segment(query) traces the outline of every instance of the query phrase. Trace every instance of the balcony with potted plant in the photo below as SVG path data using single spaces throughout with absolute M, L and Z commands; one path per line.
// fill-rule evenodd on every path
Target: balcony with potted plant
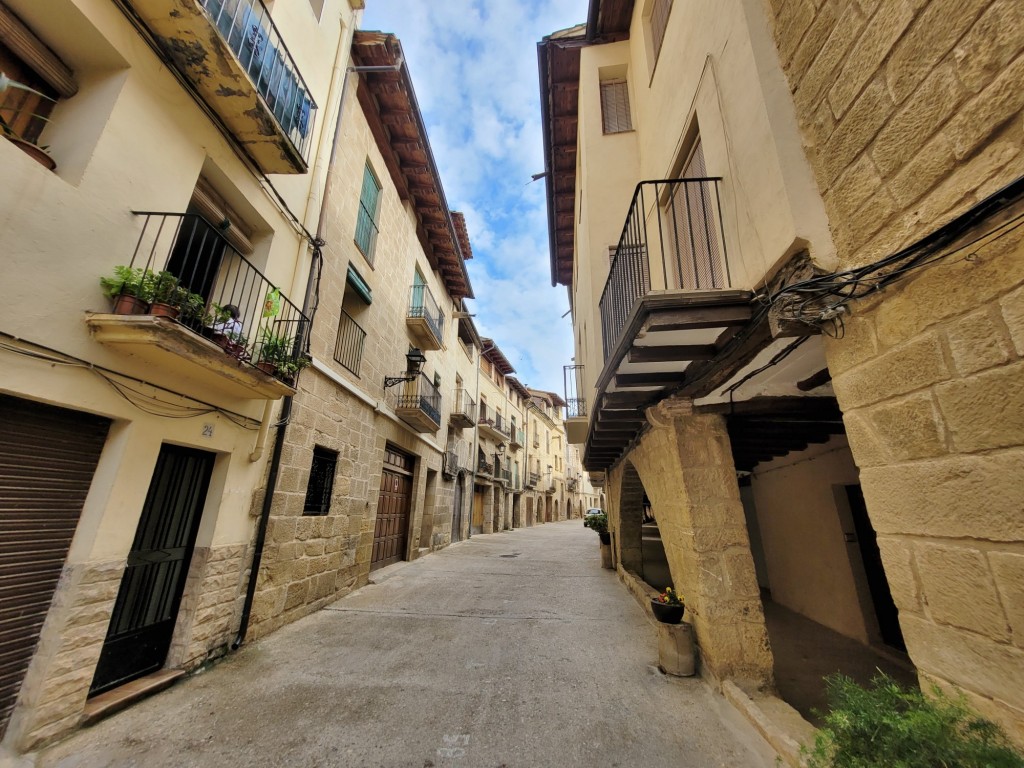
M 294 392 L 295 375 L 308 363 L 304 348 L 309 319 L 254 266 L 226 240 L 218 229 L 198 215 L 170 213 L 139 213 L 144 225 L 129 263 L 113 267 L 110 274 L 99 279 L 103 292 L 112 301 L 112 312 L 87 312 L 86 320 L 95 340 L 195 382 L 197 389 L 205 385 L 239 398 L 275 398 Z

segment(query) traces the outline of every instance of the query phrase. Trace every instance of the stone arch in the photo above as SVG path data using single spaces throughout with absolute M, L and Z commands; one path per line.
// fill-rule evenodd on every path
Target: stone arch
M 618 519 L 615 524 L 617 559 L 622 567 L 638 575 L 642 574 L 643 567 L 642 558 L 642 533 L 644 486 L 636 469 L 630 461 L 625 460 L 622 469 L 622 479 L 619 490 Z

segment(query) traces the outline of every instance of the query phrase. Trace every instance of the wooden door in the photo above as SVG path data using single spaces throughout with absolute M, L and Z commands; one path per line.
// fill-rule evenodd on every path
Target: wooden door
M 481 490 L 475 490 L 473 498 L 472 529 L 472 533 L 482 533 L 484 521 L 484 492 Z
M 411 500 L 413 458 L 388 446 L 385 450 L 385 460 L 382 472 L 371 560 L 371 571 L 404 559 L 407 545 Z

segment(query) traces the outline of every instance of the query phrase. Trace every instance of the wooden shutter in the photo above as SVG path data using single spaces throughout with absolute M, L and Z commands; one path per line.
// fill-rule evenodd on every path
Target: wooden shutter
M 652 40 L 655 62 L 658 58 L 664 40 L 667 23 L 672 7 L 672 0 L 654 0 L 654 4 L 650 20 Z
M 69 98 L 77 93 L 78 87 L 72 71 L 2 2 L 0 2 L 0 41 L 45 81 L 61 98 Z
M 602 82 L 600 87 L 603 124 L 603 133 L 609 134 L 632 130 L 627 81 L 623 79 L 618 80 L 610 80 Z
M 245 223 L 225 202 L 222 198 L 205 179 L 200 178 L 193 192 L 191 203 L 195 210 L 215 226 L 220 224 L 226 220 L 230 225 L 226 230 L 220 230 L 222 234 L 234 248 L 244 255 L 251 255 L 254 249 L 250 239 L 251 230 Z

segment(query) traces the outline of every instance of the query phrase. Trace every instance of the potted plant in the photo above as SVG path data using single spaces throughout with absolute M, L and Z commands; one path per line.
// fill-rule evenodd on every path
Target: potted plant
M 184 288 L 180 286 L 178 277 L 167 271 L 162 271 L 153 276 L 152 289 L 152 296 L 149 311 L 152 315 L 168 317 L 174 319 L 178 317 L 182 306 L 189 296 L 189 292 Z
M 20 136 L 7 121 L 0 117 L 0 131 L 6 139 L 17 146 L 24 152 L 49 170 L 55 170 L 56 162 L 47 154 L 45 146 L 41 146 Z M 19 89 L 39 96 L 52 102 L 54 99 L 22 83 L 11 79 L 5 74 L 0 71 L 0 93 L 12 89 Z M 32 115 L 40 119 L 45 120 L 42 116 Z M 15 115 L 19 114 L 15 110 Z
M 260 340 L 260 350 L 256 365 L 261 370 L 271 375 L 278 375 L 278 370 L 293 362 L 294 337 L 275 333 L 266 327 L 262 332 Z
M 293 360 L 289 360 L 278 363 L 275 368 L 274 374 L 283 381 L 291 386 L 294 385 L 295 378 L 300 371 L 309 365 L 312 361 L 307 357 L 301 356 Z
M 212 335 L 213 314 L 207 310 L 205 298 L 200 294 L 186 291 L 186 295 L 181 304 L 178 317 L 179 321 L 198 333 L 205 335 Z
M 684 598 L 671 587 L 667 587 L 658 597 L 652 599 L 652 608 L 655 618 L 660 622 L 668 624 L 679 624 L 682 619 L 685 607 Z
M 145 314 L 148 310 L 152 297 L 153 273 L 149 270 L 120 265 L 114 268 L 112 276 L 104 277 L 100 279 L 101 286 L 106 296 L 114 301 L 113 311 L 116 314 Z
M 602 567 L 609 569 L 614 568 L 614 565 L 611 548 L 611 538 L 608 529 L 608 519 L 605 513 L 590 515 L 584 519 L 584 526 L 590 528 L 598 533 L 602 563 Z

